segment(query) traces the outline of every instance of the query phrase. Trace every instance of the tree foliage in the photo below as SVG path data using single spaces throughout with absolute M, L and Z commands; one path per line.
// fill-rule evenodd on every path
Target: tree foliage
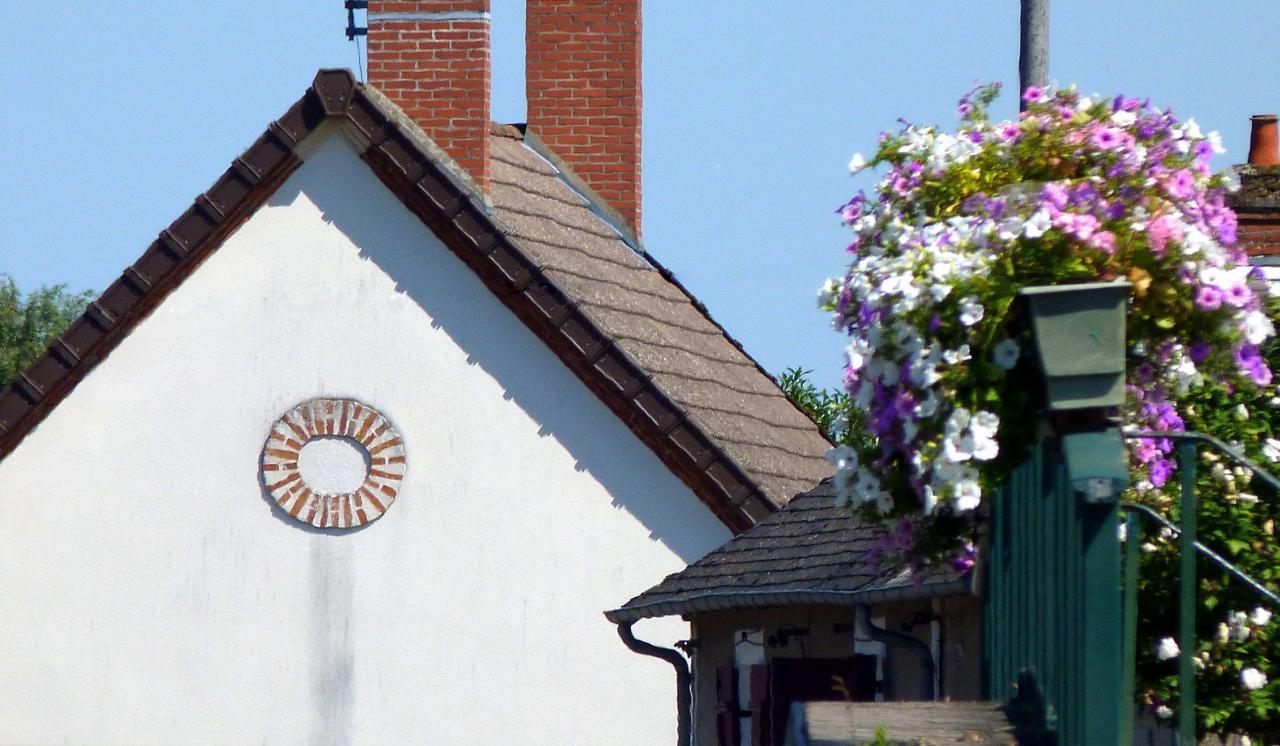
M 12 277 L 0 273 L 0 391 L 4 388 L 42 353 L 53 339 L 64 331 L 82 312 L 85 305 L 93 296 L 90 291 L 71 293 L 65 285 L 44 286 L 25 294 L 20 291 Z

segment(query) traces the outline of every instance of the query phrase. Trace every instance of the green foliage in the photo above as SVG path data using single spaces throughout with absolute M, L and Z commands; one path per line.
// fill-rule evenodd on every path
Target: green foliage
M 1280 743 L 1280 609 L 1271 608 L 1258 594 L 1202 558 L 1198 563 L 1197 650 L 1190 651 L 1197 659 L 1197 717 L 1201 733 L 1241 733 L 1251 735 L 1255 743 Z M 1280 544 L 1276 539 L 1276 526 L 1280 521 L 1280 497 L 1244 469 L 1203 449 L 1198 467 L 1198 540 L 1272 590 L 1280 590 Z M 1149 529 L 1143 534 L 1139 597 L 1139 699 L 1156 709 L 1162 704 L 1177 711 L 1177 658 L 1160 662 L 1151 652 L 1161 638 L 1177 636 L 1178 539 Z M 1240 448 L 1251 459 L 1274 473 L 1280 470 L 1280 442 L 1280 391 L 1274 386 L 1255 389 L 1213 382 L 1186 395 L 1179 403 L 1187 429 L 1210 433 Z M 1148 492 L 1140 498 L 1176 521 L 1178 510 L 1176 478 L 1164 490 Z M 1254 668 L 1267 676 L 1266 686 L 1249 691 L 1242 683 L 1242 670 Z M 1274 612 L 1275 618 L 1262 625 L 1240 618 L 1260 608 Z M 1264 351 L 1270 366 L 1280 368 L 1280 346 L 1273 341 Z
M 80 314 L 93 296 L 91 292 L 69 293 L 65 285 L 42 287 L 23 296 L 11 276 L 0 274 L 0 391 L 8 386 L 11 381 L 43 352 L 54 338 L 65 330 Z
M 820 388 L 810 380 L 812 372 L 795 366 L 784 371 L 778 378 L 779 385 L 790 400 L 816 423 L 826 437 L 834 443 L 860 449 L 874 448 L 875 440 L 866 430 L 863 412 L 854 408 L 849 395 L 843 391 Z

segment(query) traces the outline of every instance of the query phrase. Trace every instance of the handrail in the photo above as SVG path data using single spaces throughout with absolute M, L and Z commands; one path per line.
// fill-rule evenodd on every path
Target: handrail
M 1124 433 L 1126 439 L 1168 439 L 1176 442 L 1181 484 L 1180 525 L 1175 525 L 1153 510 L 1136 504 L 1120 505 L 1132 515 L 1135 511 L 1154 519 L 1166 527 L 1178 533 L 1181 550 L 1179 576 L 1179 694 L 1178 720 L 1179 742 L 1185 746 L 1192 746 L 1195 742 L 1195 676 L 1191 653 L 1195 646 L 1195 598 L 1196 594 L 1195 555 L 1200 552 L 1280 608 L 1280 597 L 1251 578 L 1196 540 L 1196 443 L 1204 443 L 1235 460 L 1280 493 L 1280 480 L 1220 439 L 1206 433 L 1196 432 L 1151 431 Z M 1133 595 L 1136 591 L 1136 577 L 1131 568 L 1126 568 L 1126 592 L 1127 626 L 1136 622 Z M 1128 563 L 1137 562 L 1130 546 Z M 1131 639 L 1136 631 L 1130 626 L 1125 635 Z M 1132 661 L 1132 639 L 1126 659 Z
M 1264 479 L 1262 480 L 1280 492 L 1280 479 L 1268 472 L 1248 457 L 1232 448 L 1227 443 L 1216 437 L 1208 434 L 1195 431 L 1174 432 L 1170 431 L 1127 432 L 1122 435 L 1126 439 L 1166 439 L 1186 441 L 1198 441 L 1212 446 L 1219 451 L 1231 457 Z
M 1170 431 L 1124 433 L 1125 439 L 1165 439 L 1206 443 L 1250 470 L 1253 476 L 1261 477 L 1263 481 L 1280 493 L 1280 479 L 1271 474 L 1249 458 L 1215 436 L 1195 431 L 1176 432 Z M 1193 537 L 1196 551 L 1207 557 L 1224 570 L 1254 590 L 1280 609 L 1280 596 L 1240 570 L 1231 563 Z M 1180 528 L 1150 507 L 1132 503 L 1121 503 L 1120 508 L 1127 511 L 1139 511 L 1176 534 L 1181 535 Z
M 1258 581 L 1252 578 L 1198 540 L 1193 543 L 1197 551 L 1207 557 L 1224 570 L 1264 597 L 1280 610 L 1280 596 L 1264 586 Z M 1132 512 L 1139 512 L 1157 522 L 1177 535 L 1181 533 L 1179 527 L 1148 506 L 1132 503 L 1120 503 L 1120 509 Z

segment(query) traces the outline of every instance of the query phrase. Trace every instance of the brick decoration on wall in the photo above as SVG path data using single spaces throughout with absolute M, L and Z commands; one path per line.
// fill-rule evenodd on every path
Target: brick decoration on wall
M 369 405 L 349 399 L 316 399 L 298 405 L 279 418 L 273 426 L 263 448 L 260 461 L 262 482 L 275 503 L 292 518 L 318 528 L 352 528 L 374 521 L 387 510 L 397 497 L 406 469 L 405 451 L 402 438 L 386 417 Z M 335 436 L 348 439 L 366 455 L 367 467 L 364 482 L 353 491 L 333 494 L 319 492 L 306 482 L 299 468 L 299 456 L 305 446 L 315 439 Z

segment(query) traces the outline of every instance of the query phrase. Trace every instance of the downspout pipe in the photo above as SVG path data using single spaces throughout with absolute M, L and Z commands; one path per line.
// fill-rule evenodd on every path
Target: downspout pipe
M 692 738 L 692 674 L 687 659 L 677 650 L 660 647 L 638 639 L 633 635 L 632 626 L 633 622 L 617 623 L 619 637 L 630 650 L 636 653 L 661 659 L 671 664 L 676 671 L 677 693 L 678 727 L 677 746 L 691 746 Z
M 856 609 L 858 625 L 869 635 L 871 640 L 883 643 L 887 646 L 905 650 L 919 661 L 922 681 L 920 699 L 931 702 L 935 699 L 934 682 L 935 665 L 931 651 L 928 645 L 912 635 L 880 628 L 872 624 L 870 606 L 861 603 Z M 890 685 L 896 691 L 886 692 L 896 697 L 898 693 L 890 680 Z

